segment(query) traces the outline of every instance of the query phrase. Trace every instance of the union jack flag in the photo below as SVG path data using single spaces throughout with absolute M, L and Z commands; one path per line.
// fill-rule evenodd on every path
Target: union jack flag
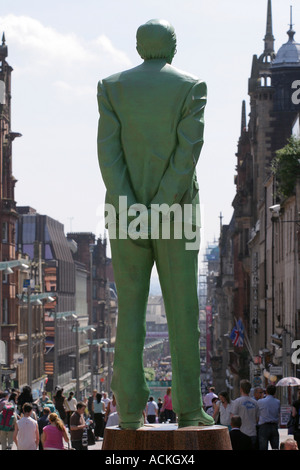
M 244 342 L 244 328 L 241 320 L 239 320 L 236 322 L 236 326 L 232 329 L 232 331 L 230 335 L 230 339 L 231 339 L 234 346 L 238 347 L 242 347 Z

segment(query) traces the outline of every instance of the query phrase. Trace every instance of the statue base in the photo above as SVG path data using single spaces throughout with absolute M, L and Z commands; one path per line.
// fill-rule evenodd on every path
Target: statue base
M 105 428 L 102 450 L 157 450 L 161 451 L 168 450 L 232 450 L 231 442 L 228 429 L 227 427 L 218 425 L 210 426 L 194 426 L 182 428 L 178 428 L 177 424 L 147 424 L 137 430 L 123 430 L 116 426 Z

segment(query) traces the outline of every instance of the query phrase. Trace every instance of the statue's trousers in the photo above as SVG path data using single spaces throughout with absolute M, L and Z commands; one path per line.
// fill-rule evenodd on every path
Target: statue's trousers
M 176 240 L 171 229 L 171 237 L 167 239 L 148 240 L 116 239 L 110 239 L 113 267 L 118 297 L 118 320 L 116 344 L 111 388 L 116 397 L 121 424 L 136 423 L 140 420 L 149 395 L 149 390 L 144 376 L 143 361 L 143 353 L 146 334 L 146 309 L 148 300 L 151 272 L 155 262 L 163 295 L 167 318 L 172 362 L 172 392 L 173 410 L 178 414 L 196 414 L 202 407 L 200 376 L 199 327 L 199 312 L 197 290 L 198 249 L 192 250 L 187 249 L 187 241 L 184 237 Z

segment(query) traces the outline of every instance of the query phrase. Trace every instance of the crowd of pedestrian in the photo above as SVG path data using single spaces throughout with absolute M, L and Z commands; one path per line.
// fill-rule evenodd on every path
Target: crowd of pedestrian
M 172 392 L 171 387 L 168 387 L 164 396 L 163 399 L 159 397 L 156 402 L 153 396 L 150 396 L 146 405 L 144 412 L 143 411 L 144 417 L 144 424 L 165 423 L 176 423 L 176 415 L 173 410 L 172 397 Z
M 0 442 L 2 450 L 11 450 L 14 443 L 18 450 L 62 450 L 67 448 L 78 450 L 87 450 L 89 445 L 95 444 L 95 441 L 103 439 L 105 426 L 112 423 L 111 418 L 117 415 L 115 398 L 109 399 L 106 393 L 100 393 L 95 389 L 89 397 L 78 402 L 72 391 L 65 397 L 62 388 L 57 387 L 52 401 L 45 390 L 40 397 L 34 401 L 30 386 L 24 386 L 21 392 L 17 390 L 5 391 L 0 391 Z M 118 424 L 115 420 L 113 424 Z
M 61 450 L 67 448 L 78 450 L 87 450 L 89 445 L 94 444 L 96 440 L 103 439 L 105 427 L 119 424 L 116 400 L 114 394 L 110 400 L 105 392 L 101 393 L 94 389 L 90 397 L 78 402 L 72 391 L 66 398 L 62 388 L 57 388 L 52 401 L 45 390 L 37 400 L 33 399 L 30 387 L 24 386 L 21 393 L 17 390 L 0 392 L 0 442 L 2 450 L 10 450 L 14 442 L 18 450 Z M 206 412 L 214 418 L 215 423 L 228 427 L 233 450 L 267 450 L 269 445 L 272 449 L 289 450 L 298 450 L 300 445 L 300 388 L 298 392 L 298 399 L 293 402 L 288 432 L 291 436 L 284 442 L 280 444 L 279 433 L 280 409 L 280 402 L 275 396 L 277 387 L 269 384 L 265 390 L 259 387 L 252 390 L 249 380 L 241 380 L 240 385 L 240 396 L 232 401 L 226 390 L 215 394 L 215 388 L 211 387 L 203 399 L 203 406 Z M 172 404 L 172 390 L 169 386 L 163 398 L 158 398 L 157 403 L 151 395 L 144 410 L 144 424 L 163 423 L 176 423 L 176 416 Z
M 166 357 L 163 357 L 159 359 L 153 360 L 149 360 L 147 363 L 147 368 L 151 369 L 153 372 L 153 377 L 151 380 L 163 382 L 171 381 L 172 379 L 172 367 L 170 355 Z
M 209 392 L 203 397 L 203 404 L 205 411 L 213 417 L 216 424 L 220 424 L 228 427 L 233 450 L 268 450 L 269 444 L 273 450 L 298 450 L 300 445 L 300 389 L 298 399 L 292 404 L 291 421 L 291 425 L 288 433 L 293 435 L 294 439 L 290 437 L 286 443 L 280 444 L 279 428 L 280 418 L 280 400 L 275 397 L 276 391 L 276 386 L 270 383 L 264 391 L 260 386 L 253 390 L 253 396 L 250 396 L 251 388 L 251 383 L 247 380 L 241 380 L 240 385 L 240 396 L 234 400 L 231 400 L 227 392 L 223 391 L 216 394 L 214 387 L 210 387 Z

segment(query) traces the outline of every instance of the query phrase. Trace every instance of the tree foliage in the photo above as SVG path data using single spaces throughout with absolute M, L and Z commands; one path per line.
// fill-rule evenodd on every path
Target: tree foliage
M 154 381 L 155 379 L 155 370 L 153 368 L 149 368 L 145 367 L 144 369 L 145 375 L 146 380 L 149 381 Z
M 294 194 L 297 177 L 300 177 L 300 140 L 292 136 L 288 141 L 287 145 L 283 148 L 277 151 L 271 165 L 272 171 L 276 178 L 278 196 L 285 198 L 287 198 Z

